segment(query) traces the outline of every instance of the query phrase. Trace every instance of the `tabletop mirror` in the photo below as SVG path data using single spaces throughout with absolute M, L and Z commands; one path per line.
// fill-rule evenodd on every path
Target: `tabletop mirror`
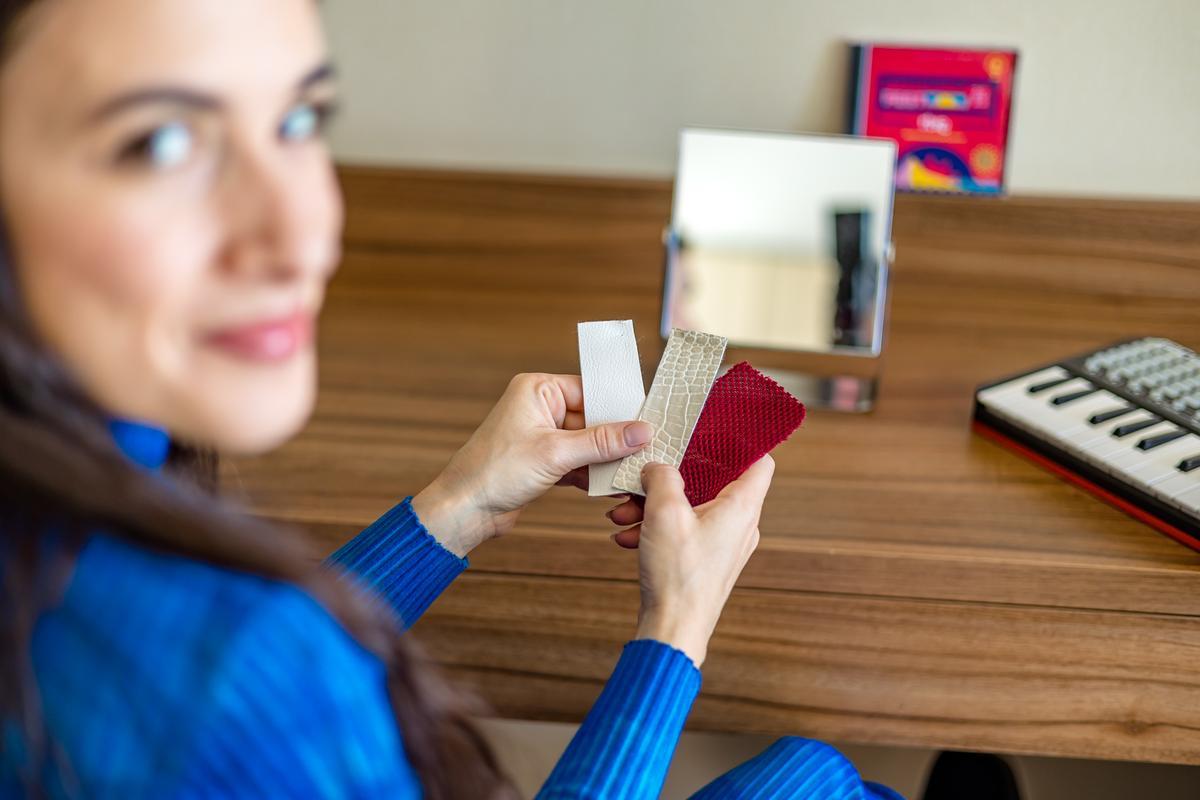
M 892 141 L 854 137 L 688 128 L 681 133 L 671 220 L 665 233 L 666 265 L 660 332 L 666 337 L 672 327 L 701 330 L 726 336 L 734 359 L 747 358 L 811 406 L 851 411 L 868 411 L 874 403 L 883 338 L 891 241 L 895 145 Z

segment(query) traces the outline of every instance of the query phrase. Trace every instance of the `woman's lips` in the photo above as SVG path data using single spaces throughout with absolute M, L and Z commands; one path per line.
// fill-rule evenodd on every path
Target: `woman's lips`
M 308 345 L 312 338 L 313 326 L 313 315 L 303 312 L 298 312 L 292 316 L 219 331 L 208 336 L 206 342 L 223 350 L 233 356 L 249 360 L 271 362 L 287 360 Z

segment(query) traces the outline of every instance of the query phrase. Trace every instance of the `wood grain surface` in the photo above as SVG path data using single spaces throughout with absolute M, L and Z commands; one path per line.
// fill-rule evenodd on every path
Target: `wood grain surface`
M 1200 348 L 1200 204 L 1036 199 L 900 197 L 895 214 L 896 259 L 880 400 L 873 414 L 856 416 L 814 410 L 794 437 L 775 451 L 778 471 L 762 517 L 762 544 L 743 574 L 713 640 L 692 728 L 798 734 L 847 741 L 1200 764 L 1200 556 L 970 432 L 972 389 L 979 383 L 1129 336 L 1157 334 Z M 226 483 L 266 516 L 299 524 L 330 550 L 433 477 L 519 371 L 578 372 L 575 327 L 580 320 L 634 318 L 648 384 L 663 344 L 657 333 L 661 283 L 661 231 L 671 208 L 667 182 L 343 168 L 348 214 L 344 263 L 331 288 L 320 331 L 321 393 L 315 417 L 300 437 L 266 457 L 226 465 Z M 557 488 L 527 510 L 513 534 L 479 548 L 470 568 L 413 629 L 441 663 L 508 717 L 578 721 L 586 713 L 634 627 L 637 598 L 635 555 L 609 542 L 608 501 Z

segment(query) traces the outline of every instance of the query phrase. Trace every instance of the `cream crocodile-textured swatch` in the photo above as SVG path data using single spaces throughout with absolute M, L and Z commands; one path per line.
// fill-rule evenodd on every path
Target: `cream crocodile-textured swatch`
M 641 480 L 641 469 L 647 462 L 654 461 L 679 466 L 721 363 L 727 343 L 726 338 L 702 332 L 672 329 L 648 394 L 638 417 L 654 425 L 655 435 L 647 447 L 621 461 L 613 481 L 616 489 L 645 495 Z
M 584 399 L 584 413 L 587 426 L 637 419 L 645 398 L 644 385 L 632 320 L 580 322 L 577 327 L 580 364 Z M 611 495 L 620 492 L 611 483 L 620 462 L 619 460 L 589 465 L 589 496 Z

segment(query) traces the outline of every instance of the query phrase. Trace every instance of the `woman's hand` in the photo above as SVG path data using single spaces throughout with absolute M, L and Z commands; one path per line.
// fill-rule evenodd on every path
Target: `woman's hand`
M 688 655 L 699 666 L 705 659 L 708 641 L 737 578 L 758 544 L 761 507 L 774 472 L 774 460 L 767 454 L 721 491 L 716 498 L 693 509 L 685 497 L 683 479 L 677 469 L 661 463 L 647 463 L 641 476 L 647 493 L 642 523 L 613 537 L 625 547 L 638 547 L 641 600 L 637 638 L 651 638 L 673 645 Z M 632 516 L 635 512 L 627 505 L 617 507 L 623 515 Z
M 653 427 L 644 422 L 622 422 L 584 428 L 582 380 L 579 375 L 521 374 L 514 377 L 500 400 L 464 446 L 457 451 L 441 474 L 412 500 L 415 511 L 430 532 L 448 549 L 463 557 L 479 543 L 511 530 L 522 508 L 555 485 L 572 485 L 587 489 L 587 465 L 620 459 L 643 448 L 653 434 Z

